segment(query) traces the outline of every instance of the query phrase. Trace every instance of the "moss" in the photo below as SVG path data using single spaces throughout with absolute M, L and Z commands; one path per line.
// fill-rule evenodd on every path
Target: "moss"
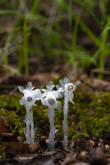
M 77 91 L 76 90 L 74 99 L 75 105 L 69 104 L 70 110 L 69 108 L 68 121 L 69 128 L 68 132 L 69 138 L 76 138 L 82 135 L 89 137 L 96 135 L 102 135 L 105 133 L 109 133 L 110 131 L 110 126 L 109 128 L 110 122 L 110 93 L 89 93 Z M 24 121 L 25 113 L 25 109 L 23 105 L 22 107 L 19 103 L 20 96 L 18 95 L 10 96 L 6 97 L 5 95 L 1 95 L 0 98 L 0 115 L 4 117 L 5 121 L 12 126 L 13 132 L 18 132 L 23 135 L 23 133 L 25 125 Z M 35 129 L 37 126 L 37 130 L 36 134 L 39 136 L 40 135 L 46 135 L 48 136 L 49 131 L 48 110 L 47 108 L 41 105 L 40 101 L 38 101 L 36 106 L 34 108 L 33 106 Z M 57 127 L 59 130 L 58 134 L 63 135 L 62 126 L 63 117 L 63 113 L 62 110 L 57 111 L 56 109 L 55 114 L 55 123 Z M 62 101 L 63 104 L 63 98 L 61 101 Z
M 110 93 L 99 93 L 101 94 L 95 93 L 86 93 L 76 92 L 75 99 L 75 104 L 73 107 L 72 105 L 70 106 L 69 115 L 69 130 L 70 128 L 70 131 L 72 126 L 74 130 L 73 132 L 75 133 L 71 134 L 72 139 L 80 135 L 90 136 L 97 135 L 95 134 L 100 135 L 106 132 L 106 133 L 110 132 L 110 126 L 109 128 L 110 122 L 110 115 L 109 111 L 110 107 Z M 72 121 L 74 121 L 74 125 L 73 126 L 71 125 Z M 76 129 L 79 127 L 81 129 Z

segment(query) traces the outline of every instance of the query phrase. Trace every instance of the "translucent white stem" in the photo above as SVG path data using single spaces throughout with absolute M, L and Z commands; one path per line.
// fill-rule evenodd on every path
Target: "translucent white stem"
M 26 126 L 24 132 L 26 139 L 25 143 L 28 144 L 34 144 L 34 129 L 33 116 L 33 112 L 30 107 L 26 107 L 26 111 L 25 120 L 24 120 L 26 124 Z
M 26 124 L 26 126 L 24 130 L 24 132 L 26 139 L 25 143 L 28 144 L 30 144 L 30 118 L 29 111 L 30 113 L 30 108 L 27 108 L 26 106 L 26 111 L 25 120 L 24 120 Z
M 55 136 L 55 132 L 54 119 L 54 109 L 52 108 L 48 108 L 48 115 L 50 124 L 50 128 L 49 139 L 49 149 L 50 151 L 54 151 L 55 147 L 55 143 L 54 140 Z
M 68 122 L 67 118 L 68 114 L 68 99 L 65 94 L 64 102 L 64 106 L 63 110 L 64 116 L 63 125 L 64 137 L 63 144 L 66 149 L 68 146 Z
M 34 128 L 33 115 L 33 111 L 31 109 L 30 117 L 31 115 L 30 125 L 31 129 L 30 127 L 31 131 L 31 139 L 30 143 L 33 144 L 34 144 L 34 139 L 35 133 Z

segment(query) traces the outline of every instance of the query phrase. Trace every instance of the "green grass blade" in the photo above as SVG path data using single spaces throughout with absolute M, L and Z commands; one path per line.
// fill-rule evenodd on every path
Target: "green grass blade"
M 15 10 L 1 10 L 0 8 L 0 15 L 15 14 L 17 14 L 19 13 Z
M 80 25 L 82 28 L 94 42 L 99 48 L 100 46 L 100 40 L 99 40 L 97 36 L 96 38 L 96 36 L 84 22 L 85 21 L 80 20 Z

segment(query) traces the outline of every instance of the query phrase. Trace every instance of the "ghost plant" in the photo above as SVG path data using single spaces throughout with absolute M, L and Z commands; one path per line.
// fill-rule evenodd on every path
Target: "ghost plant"
M 70 103 L 74 104 L 73 99 L 74 95 L 73 92 L 74 92 L 76 88 L 76 84 L 78 83 L 71 83 L 69 79 L 65 77 L 64 80 L 61 80 L 59 81 L 60 85 L 56 85 L 56 87 L 60 92 L 64 93 L 64 104 L 63 111 L 64 117 L 63 124 L 64 138 L 63 143 L 65 148 L 67 148 L 68 144 L 68 121 L 67 119 L 69 106 L 69 102 L 72 102 Z
M 55 146 L 54 137 L 55 139 L 55 133 L 54 118 L 54 110 L 56 109 L 60 109 L 61 107 L 61 103 L 55 99 L 62 97 L 61 96 L 59 91 L 56 91 L 52 89 L 55 87 L 55 86 L 53 82 L 51 80 L 46 87 L 48 89 L 43 89 L 41 90 L 45 93 L 42 93 L 41 100 L 41 101 L 43 105 L 48 107 L 48 114 L 50 125 L 49 141 L 49 150 L 52 151 L 54 150 Z
M 34 144 L 34 133 L 35 135 L 34 128 L 33 115 L 32 106 L 35 106 L 35 101 L 40 99 L 41 93 L 39 89 L 35 89 L 34 91 L 34 87 L 33 87 L 31 82 L 28 82 L 26 88 L 22 87 L 23 86 L 18 86 L 19 91 L 24 95 L 21 99 L 20 102 L 20 104 L 25 106 L 26 110 L 25 120 L 24 120 L 26 124 L 26 126 L 24 131 L 25 137 L 26 135 L 26 139 L 25 143 L 30 144 Z

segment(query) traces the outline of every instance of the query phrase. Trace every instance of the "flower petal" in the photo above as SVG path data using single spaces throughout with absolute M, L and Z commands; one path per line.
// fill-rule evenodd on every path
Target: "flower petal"
M 64 84 L 63 80 L 59 80 L 60 85 L 61 85 L 63 88 L 65 84 Z
M 64 84 L 68 84 L 70 81 L 66 76 L 64 79 L 59 81 L 60 85 L 63 87 L 66 85 Z
M 22 93 L 24 93 L 24 87 L 20 86 L 18 86 L 19 91 Z
M 59 88 L 58 92 L 57 90 L 58 96 L 58 98 L 62 98 L 63 97 L 64 89 L 63 88 Z
M 64 80 L 63 80 L 65 84 L 70 83 L 70 80 L 66 77 L 64 77 Z
M 57 91 L 60 87 L 61 87 L 58 83 L 56 86 Z
M 28 82 L 26 86 L 26 90 L 27 89 L 31 90 L 34 89 L 34 86 L 32 86 L 32 82 Z
M 75 81 L 73 84 L 74 88 L 73 91 L 75 91 L 76 90 L 77 84 Z
M 52 91 L 53 95 L 54 93 L 55 98 L 62 98 L 63 96 L 61 91 L 63 90 L 60 89 L 56 91 Z
M 23 105 L 26 103 L 24 98 L 23 96 L 20 100 L 20 104 Z
M 64 85 L 69 83 L 70 81 L 66 76 L 64 79 L 59 81 L 61 86 L 64 87 Z
M 74 94 L 73 96 L 73 92 L 69 92 L 68 98 L 68 102 L 69 101 L 74 104 L 73 100 Z
M 75 104 L 73 100 L 69 101 L 74 105 Z
M 47 106 L 46 100 L 45 99 L 41 99 L 42 104 L 45 106 Z
M 50 81 L 46 86 L 49 91 L 53 89 L 55 86 L 53 82 L 54 81 Z
M 32 92 L 34 92 L 34 96 L 35 100 L 40 100 L 41 96 L 41 93 L 39 89 L 37 89 Z

